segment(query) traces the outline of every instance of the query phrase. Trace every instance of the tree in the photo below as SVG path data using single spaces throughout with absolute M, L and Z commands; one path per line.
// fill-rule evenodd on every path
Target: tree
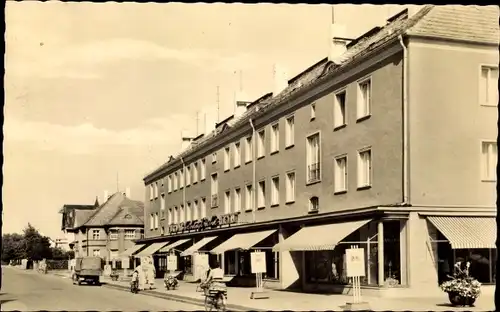
M 31 224 L 27 224 L 29 225 L 24 229 L 24 240 L 26 251 L 26 257 L 31 260 L 41 260 L 45 258 L 51 258 L 52 254 L 49 238 L 41 235 Z
M 13 234 L 6 234 L 2 235 L 2 251 L 1 260 L 4 262 L 10 262 L 10 260 L 14 260 L 26 258 L 26 253 L 23 235 L 15 233 Z
M 57 260 L 64 260 L 73 259 L 74 257 L 74 251 L 71 250 L 67 251 L 64 250 L 58 247 L 53 247 L 55 248 L 51 248 L 52 252 L 52 258 L 50 259 Z

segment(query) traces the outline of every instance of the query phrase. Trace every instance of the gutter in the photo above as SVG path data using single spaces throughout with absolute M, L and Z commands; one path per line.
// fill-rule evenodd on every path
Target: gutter
M 250 117 L 249 122 L 252 129 L 252 160 L 253 180 L 252 184 L 253 196 L 252 211 L 253 223 L 257 222 L 256 221 L 256 207 L 257 203 L 256 196 L 256 157 L 255 158 L 256 152 L 256 130 L 252 120 Z
M 186 168 L 185 163 L 183 157 L 180 157 L 181 163 L 182 163 L 183 173 L 183 178 L 182 176 L 183 182 L 183 203 L 184 211 L 182 212 L 186 211 L 187 207 L 186 206 Z M 185 216 L 183 216 L 183 221 L 185 218 Z
M 403 204 L 409 204 L 410 202 L 409 172 L 409 124 L 408 111 L 409 107 L 408 90 L 408 50 L 403 40 L 402 34 L 397 37 L 403 49 L 403 72 L 402 76 L 403 88 L 403 93 L 402 97 L 403 105 Z

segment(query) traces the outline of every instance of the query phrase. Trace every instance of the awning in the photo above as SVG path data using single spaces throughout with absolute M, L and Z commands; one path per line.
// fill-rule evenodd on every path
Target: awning
M 160 249 L 170 243 L 168 242 L 158 242 L 152 244 L 134 256 L 138 257 L 149 256 L 150 256 L 157 252 Z
M 122 253 L 121 255 L 120 253 L 120 257 L 129 257 L 133 255 L 136 252 L 142 248 L 145 247 L 145 244 L 137 244 L 129 248 Z
M 164 247 L 159 250 L 159 252 L 164 253 L 168 252 L 172 249 L 173 249 L 178 246 L 183 244 L 190 240 L 190 238 L 186 238 L 188 239 L 181 239 Z
M 365 220 L 316 226 L 304 227 L 284 241 L 274 246 L 272 251 L 310 251 L 333 250 L 337 244 L 350 234 L 369 222 L 372 220 Z
M 210 251 L 210 253 L 217 254 L 221 254 L 225 252 L 230 250 L 239 249 L 247 250 L 255 245 L 275 232 L 277 230 L 266 230 L 268 231 L 253 232 L 249 233 L 237 234 L 233 236 L 229 239 L 221 244 Z
M 472 249 L 476 248 L 481 249 L 496 248 L 495 244 L 497 233 L 497 227 L 495 217 L 478 217 L 440 216 L 430 216 L 426 218 L 446 237 L 446 239 L 450 242 L 452 249 Z
M 213 240 L 217 238 L 216 236 L 211 236 L 213 237 L 206 237 L 194 244 L 179 255 L 183 257 L 186 256 L 191 256 L 191 255 L 199 250 L 204 246 Z

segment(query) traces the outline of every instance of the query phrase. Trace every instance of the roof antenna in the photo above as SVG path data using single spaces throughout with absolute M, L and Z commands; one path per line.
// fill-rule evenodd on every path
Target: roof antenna
M 220 121 L 220 101 L 219 86 L 217 86 L 217 96 L 216 94 L 217 98 L 216 97 L 217 104 L 217 123 L 221 122 Z
M 332 5 L 331 8 L 331 24 L 334 24 L 335 22 L 335 14 L 334 5 Z
M 117 188 L 117 192 L 119 192 L 119 174 L 117 171 L 116 177 L 116 181 L 117 185 L 116 184 Z
M 239 73 L 239 82 L 240 92 L 243 91 L 243 87 L 242 74 L 242 70 L 240 70 Z
M 196 137 L 198 137 L 199 133 L 199 111 L 197 111 L 196 114 Z

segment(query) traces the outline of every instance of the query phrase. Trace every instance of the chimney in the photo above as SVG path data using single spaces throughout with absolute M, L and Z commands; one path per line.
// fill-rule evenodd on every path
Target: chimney
M 329 52 L 328 59 L 333 62 L 337 64 L 341 62 L 341 56 L 345 53 L 347 49 L 346 30 L 345 25 L 335 22 L 334 13 L 334 7 L 332 4 L 332 18 L 330 27 L 329 46 Z
M 103 202 L 106 202 L 109 198 L 109 194 L 108 190 L 104 190 L 104 198 Z
M 181 151 L 183 151 L 187 149 L 190 145 L 192 140 L 193 140 L 193 137 L 188 134 L 187 132 L 183 131 L 181 133 Z
M 127 187 L 126 189 L 125 196 L 130 199 L 131 197 L 131 192 L 130 187 Z
M 288 76 L 286 70 L 278 64 L 273 65 L 273 76 L 274 84 L 273 95 L 276 96 L 282 92 L 283 90 L 287 88 L 288 84 Z
M 246 94 L 242 91 L 238 91 L 235 95 L 235 105 L 236 105 L 234 114 L 234 118 L 236 119 L 242 116 L 246 111 L 248 103 L 248 98 Z

